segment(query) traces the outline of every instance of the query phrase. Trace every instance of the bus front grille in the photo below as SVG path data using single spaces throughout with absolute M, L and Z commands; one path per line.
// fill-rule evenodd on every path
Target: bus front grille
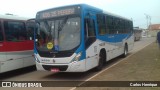
M 53 58 L 54 56 L 54 58 L 65 57 L 69 57 L 75 52 L 60 52 L 56 53 L 44 52 L 39 52 L 41 51 L 38 52 L 41 57 Z

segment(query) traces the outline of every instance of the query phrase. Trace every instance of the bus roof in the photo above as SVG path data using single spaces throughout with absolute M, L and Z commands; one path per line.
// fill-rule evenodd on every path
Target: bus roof
M 30 18 L 21 17 L 14 15 L 0 15 L 0 19 L 4 19 L 17 20 L 28 20 Z

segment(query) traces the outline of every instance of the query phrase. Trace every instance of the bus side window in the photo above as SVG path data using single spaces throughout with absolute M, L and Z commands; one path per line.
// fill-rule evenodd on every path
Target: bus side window
M 98 30 L 99 35 L 104 35 L 108 33 L 106 25 L 106 16 L 103 14 L 97 14 L 97 18 Z
M 95 42 L 96 38 L 95 27 L 95 21 L 92 19 L 87 19 L 89 18 L 85 19 L 85 45 L 87 49 L 93 42 Z
M 115 29 L 114 18 L 112 16 L 108 16 L 107 14 L 106 19 L 107 29 L 109 34 L 114 34 L 115 33 Z
M 25 26 L 24 22 L 12 21 L 5 21 L 4 23 L 4 27 L 6 36 L 6 40 L 9 41 L 21 41 L 26 40 L 27 37 L 26 32 Z
M 130 20 L 129 25 L 130 33 L 133 33 L 133 22 L 131 21 Z
M 86 34 L 88 38 L 93 37 L 95 37 L 95 24 L 94 20 L 90 19 L 86 19 L 85 22 L 85 24 Z
M 29 40 L 33 40 L 34 36 L 34 31 L 36 27 L 35 23 L 33 22 L 28 22 L 26 23 L 27 27 L 27 39 Z
M 3 36 L 2 32 L 1 21 L 0 22 L 0 41 L 3 41 Z

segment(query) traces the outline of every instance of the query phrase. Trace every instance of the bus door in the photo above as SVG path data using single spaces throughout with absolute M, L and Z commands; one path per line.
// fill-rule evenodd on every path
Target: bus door
M 98 55 L 97 46 L 95 42 L 96 42 L 96 23 L 95 25 L 96 15 L 95 16 L 94 12 L 88 12 L 90 13 L 86 13 L 84 24 L 85 28 L 84 27 L 85 31 L 85 42 L 86 56 L 86 68 L 87 70 L 92 68 L 96 66 L 97 66 L 98 59 Z

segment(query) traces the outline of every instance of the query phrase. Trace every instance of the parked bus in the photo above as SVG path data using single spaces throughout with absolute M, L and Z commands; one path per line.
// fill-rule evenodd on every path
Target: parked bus
M 134 41 L 139 41 L 142 37 L 142 30 L 138 29 L 134 29 Z
M 125 57 L 127 54 L 133 47 L 134 42 L 133 27 L 132 21 L 123 17 L 109 13 L 95 7 L 84 4 L 77 4 L 79 5 L 74 5 L 59 7 L 41 11 L 37 13 L 36 18 L 36 24 L 37 28 L 35 36 L 35 40 L 34 55 L 35 57 L 37 70 L 44 70 L 54 72 L 84 72 L 94 68 L 97 70 L 101 70 L 105 62 L 106 62 L 116 57 L 121 55 Z
M 0 15 L 0 73 L 1 73 L 17 69 L 33 65 L 35 65 L 33 54 L 33 48 L 34 44 L 33 39 L 34 35 L 33 31 L 36 23 L 31 21 L 27 22 L 27 18 L 20 17 L 13 15 Z

